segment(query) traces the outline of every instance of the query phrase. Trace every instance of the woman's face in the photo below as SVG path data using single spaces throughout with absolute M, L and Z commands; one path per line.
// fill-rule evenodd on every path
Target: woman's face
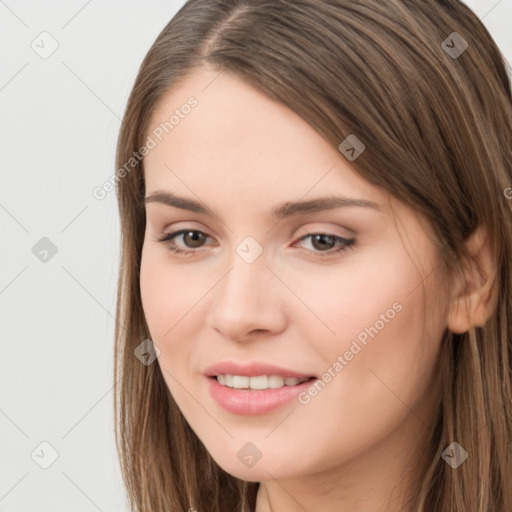
M 154 142 L 144 160 L 147 202 L 147 219 L 140 278 L 143 306 L 151 337 L 160 352 L 157 362 L 171 393 L 188 422 L 221 468 L 241 479 L 255 481 L 320 474 L 359 463 L 386 464 L 390 472 L 398 460 L 413 456 L 424 438 L 436 400 L 436 360 L 447 321 L 448 303 L 432 238 L 412 210 L 356 174 L 341 151 L 333 148 L 299 116 L 232 76 L 201 70 L 194 73 L 166 96 L 153 115 L 148 133 Z M 183 230 L 165 243 L 156 239 Z M 181 207 L 171 205 L 171 198 L 182 198 Z M 191 253 L 172 253 L 171 246 Z M 393 222 L 392 207 L 399 223 Z

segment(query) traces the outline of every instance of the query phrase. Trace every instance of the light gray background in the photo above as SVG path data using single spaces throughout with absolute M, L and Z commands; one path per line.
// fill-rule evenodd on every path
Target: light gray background
M 2 347 L 0 361 L 0 512 L 43 511 L 105 512 L 127 510 L 114 442 L 112 405 L 114 313 L 119 253 L 119 229 L 115 191 L 100 201 L 92 196 L 93 187 L 100 186 L 114 173 L 115 146 L 123 111 L 140 63 L 156 37 L 184 1 L 75 1 L 19 2 L 0 0 L 0 43 L 3 49 L 0 70 L 0 146 L 2 182 L 0 189 L 1 249 L 0 282 L 0 306 L 2 313 Z M 467 3 L 486 24 L 508 61 L 512 63 L 512 0 L 472 0 Z M 31 250 L 45 236 L 57 247 L 57 253 L 42 263 Z M 32 43 L 41 52 L 51 49 L 51 37 L 59 44 L 55 52 L 45 60 L 31 48 Z M 51 461 L 52 449 L 40 443 L 48 442 L 59 456 L 47 470 L 37 464 Z M 46 30 L 51 36 L 39 35 Z

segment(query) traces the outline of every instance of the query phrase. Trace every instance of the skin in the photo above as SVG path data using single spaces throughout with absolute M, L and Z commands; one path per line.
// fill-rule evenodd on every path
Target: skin
M 452 297 L 432 241 L 434 236 L 413 210 L 359 176 L 345 158 L 300 117 L 233 76 L 201 68 L 165 96 L 153 114 L 148 133 L 193 95 L 199 103 L 144 159 L 146 196 L 158 191 L 168 191 L 206 204 L 217 216 L 210 217 L 155 202 L 146 204 L 147 223 L 141 263 L 140 283 L 143 306 L 152 339 L 161 351 L 158 361 L 167 385 L 189 424 L 222 469 L 244 480 L 260 482 L 256 512 L 311 510 L 365 512 L 397 512 L 422 469 L 421 457 L 432 423 L 439 391 L 436 368 L 442 335 L 448 324 Z M 327 386 L 305 406 L 296 400 L 265 415 L 241 416 L 226 411 L 210 396 L 203 370 L 218 361 L 264 361 L 320 377 L 348 348 L 359 333 L 372 325 L 397 301 L 403 307 Z M 270 215 L 275 206 L 284 202 L 325 197 L 337 195 L 374 201 L 380 205 L 380 210 L 353 206 L 295 216 L 279 221 Z M 357 239 L 353 247 L 326 257 L 311 237 L 299 240 L 310 232 Z M 181 235 L 172 240 L 178 247 L 197 251 L 192 257 L 175 254 L 155 238 L 185 228 L 207 234 L 202 244 Z M 252 235 L 264 252 L 250 265 L 235 252 L 239 243 Z M 242 464 L 236 453 L 251 441 L 263 455 L 251 469 Z

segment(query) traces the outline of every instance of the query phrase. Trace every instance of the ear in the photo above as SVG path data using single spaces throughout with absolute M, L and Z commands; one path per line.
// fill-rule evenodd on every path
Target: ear
M 461 278 L 453 288 L 449 310 L 448 327 L 453 333 L 463 333 L 475 326 L 483 326 L 491 315 L 496 305 L 497 297 L 497 285 L 494 249 L 487 229 L 480 225 L 466 242 L 471 259 L 469 266 L 464 271 L 465 280 Z

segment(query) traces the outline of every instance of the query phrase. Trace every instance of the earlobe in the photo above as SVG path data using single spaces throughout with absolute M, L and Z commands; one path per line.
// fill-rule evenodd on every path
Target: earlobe
M 449 310 L 448 327 L 453 333 L 464 333 L 476 326 L 483 326 L 491 315 L 495 308 L 497 297 L 497 287 L 496 270 L 493 245 L 486 228 L 480 226 L 470 237 L 466 243 L 471 259 L 470 263 L 465 270 L 463 277 L 456 285 L 453 291 Z

